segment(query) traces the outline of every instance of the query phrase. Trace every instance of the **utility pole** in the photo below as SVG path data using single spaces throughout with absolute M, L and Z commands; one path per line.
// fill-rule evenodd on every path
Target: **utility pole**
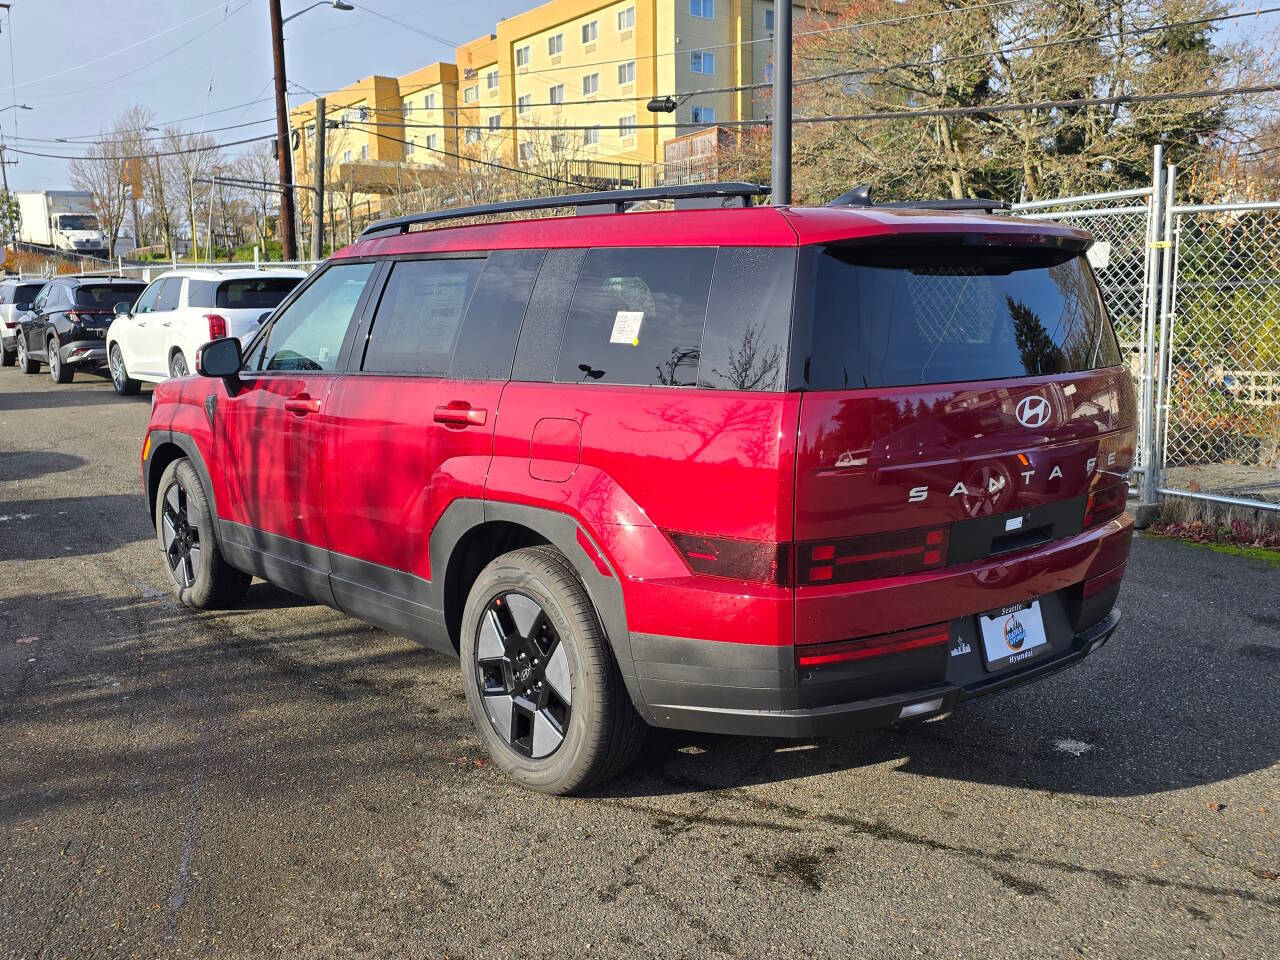
M 7 178 L 7 170 L 8 162 L 5 157 L 5 145 L 0 142 L 0 178 L 2 178 L 5 201 L 5 217 L 9 243 L 14 243 L 16 248 L 16 239 L 12 215 L 12 206 L 13 200 L 9 190 Z
M 313 260 L 323 260 L 323 224 L 325 193 L 326 136 L 327 116 L 326 101 L 324 97 L 317 97 L 316 102 L 316 128 L 314 140 L 314 180 L 315 194 L 313 202 L 312 241 L 311 256 Z
M 792 199 L 791 180 L 792 106 L 792 0 L 775 0 L 773 101 L 772 120 L 772 170 L 771 181 L 772 201 L 774 205 L 789 205 Z
M 277 120 L 277 147 L 280 187 L 279 233 L 282 243 L 282 257 L 286 262 L 297 258 L 295 235 L 295 210 L 288 116 L 282 17 L 280 0 L 268 0 L 271 23 Z

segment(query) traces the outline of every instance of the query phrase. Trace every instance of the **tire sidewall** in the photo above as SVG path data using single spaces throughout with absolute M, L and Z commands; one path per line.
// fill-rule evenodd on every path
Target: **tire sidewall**
M 586 778 L 598 745 L 589 742 L 602 726 L 608 679 L 591 671 L 582 653 L 582 643 L 604 642 L 598 626 L 580 624 L 566 612 L 572 601 L 556 583 L 545 581 L 541 575 L 508 555 L 495 560 L 478 576 L 465 605 L 461 628 L 460 656 L 465 694 L 474 724 L 496 764 L 521 785 L 546 792 L 560 792 L 566 784 L 573 785 Z M 475 667 L 476 634 L 481 614 L 496 596 L 512 592 L 523 593 L 535 600 L 547 615 L 564 645 L 569 664 L 572 700 L 569 727 L 562 743 L 551 756 L 537 760 L 521 756 L 494 730 L 479 690 Z
M 199 476 L 188 458 L 179 458 L 168 465 L 161 476 L 156 499 L 154 523 L 165 572 L 176 597 L 186 606 L 202 607 L 208 604 L 213 590 L 212 574 L 213 564 L 213 553 L 217 549 L 212 518 Z M 189 500 L 194 502 L 197 509 L 197 526 L 201 549 L 200 564 L 191 586 L 183 588 L 169 565 L 164 543 L 162 521 L 165 495 L 175 482 L 179 483 Z

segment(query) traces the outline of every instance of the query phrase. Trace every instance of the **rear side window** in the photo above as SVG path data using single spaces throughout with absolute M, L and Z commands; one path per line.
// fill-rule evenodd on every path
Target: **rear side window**
M 118 302 L 133 302 L 144 288 L 144 284 L 114 284 L 110 285 L 80 285 L 74 290 L 75 305 L 84 308 L 111 309 Z
M 217 285 L 214 307 L 228 309 L 275 309 L 300 282 L 302 278 L 288 277 L 252 278 L 228 280 Z
M 1063 251 L 1016 247 L 969 247 L 953 245 L 834 246 L 806 252 L 799 284 L 798 323 L 808 331 L 808 343 L 792 372 L 795 385 L 818 389 L 846 389 L 983 380 L 1066 373 L 1118 364 L 1119 352 L 1085 257 Z
M 18 286 L 11 302 L 18 303 L 29 303 L 33 301 L 43 286 L 42 284 L 27 284 Z M 133 294 L 123 299 L 130 299 L 137 294 Z
M 696 386 L 703 330 L 716 255 L 716 248 L 596 248 L 589 251 L 577 282 L 566 323 L 555 374 L 558 382 L 680 386 Z
M 449 371 L 461 322 L 486 260 L 480 258 L 448 258 L 395 262 L 374 316 L 362 367 L 367 372 L 444 375 Z
M 785 385 L 797 248 L 721 247 L 717 256 L 701 352 L 698 386 L 705 388 L 757 391 L 782 391 Z

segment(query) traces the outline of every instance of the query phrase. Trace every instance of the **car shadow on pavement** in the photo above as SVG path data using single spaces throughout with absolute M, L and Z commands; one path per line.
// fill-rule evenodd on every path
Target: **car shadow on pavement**
M 23 410 L 38 410 L 101 405 L 113 405 L 135 403 L 150 403 L 150 392 L 144 392 L 132 397 L 120 397 L 111 390 L 103 391 L 101 381 L 83 374 L 78 381 L 48 391 L 32 392 L 0 392 L 0 413 Z
M 110 552 L 124 545 L 150 539 L 154 534 L 147 520 L 145 501 L 140 494 L 115 494 L 111 495 L 41 499 L 0 500 L 0 560 L 23 561 L 73 557 Z
M 70 471 L 85 465 L 89 461 L 77 455 L 45 450 L 18 450 L 16 451 L 0 451 L 0 482 L 32 479 L 49 474 Z

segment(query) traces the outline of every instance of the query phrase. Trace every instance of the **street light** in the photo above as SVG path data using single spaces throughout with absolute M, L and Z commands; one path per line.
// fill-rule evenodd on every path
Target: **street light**
M 329 6 L 336 10 L 349 11 L 356 8 L 345 0 L 320 0 L 282 19 L 280 0 L 269 0 L 274 66 L 275 93 L 277 116 L 277 146 L 281 203 L 279 232 L 282 244 L 282 256 L 284 260 L 296 260 L 294 193 L 291 185 L 293 180 L 290 144 L 287 91 L 283 39 L 283 24 L 319 6 Z

